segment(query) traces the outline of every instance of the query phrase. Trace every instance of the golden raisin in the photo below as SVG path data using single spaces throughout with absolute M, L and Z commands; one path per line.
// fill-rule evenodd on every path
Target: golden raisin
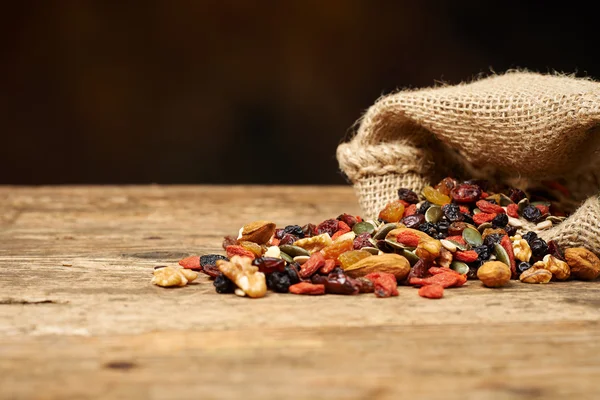
M 351 250 L 353 251 L 348 251 L 340 255 L 338 259 L 341 265 L 342 269 L 345 269 L 367 257 L 373 255 L 367 251 L 363 250 Z
M 431 203 L 438 205 L 443 205 L 447 204 L 451 202 L 451 198 L 430 186 L 428 186 L 423 189 L 423 196 Z
M 379 214 L 379 219 L 380 219 L 388 223 L 394 222 L 398 222 L 403 216 L 405 208 L 401 202 L 397 201 L 394 201 L 387 204 L 384 209 L 381 210 Z
M 346 252 L 353 250 L 353 240 L 343 240 L 334 243 L 322 249 L 322 252 L 326 260 L 327 259 L 332 259 L 337 260 L 340 255 Z
M 245 249 L 251 252 L 257 256 L 260 257 L 263 253 L 263 248 L 258 244 L 253 242 L 247 241 L 240 241 L 239 244 L 241 246 Z

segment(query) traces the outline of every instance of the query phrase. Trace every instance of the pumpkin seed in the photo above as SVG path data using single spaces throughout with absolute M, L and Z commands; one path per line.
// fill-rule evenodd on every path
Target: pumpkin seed
M 520 220 L 516 218 L 512 217 L 508 217 L 508 224 L 511 226 L 518 228 L 523 226 L 523 222 Z
M 536 206 L 541 205 L 549 207 L 551 206 L 551 203 L 546 201 L 535 201 L 530 203 L 531 205 Z
M 456 246 L 457 249 L 463 251 L 468 250 L 468 247 L 456 241 L 452 240 L 446 240 Z
M 495 250 L 495 255 L 497 260 L 504 263 L 510 267 L 511 265 L 509 257 L 505 249 L 498 243 L 494 244 Z
M 519 214 L 522 214 L 523 211 L 525 207 L 526 207 L 530 204 L 528 198 L 525 198 L 520 201 L 519 200 L 518 206 Z
M 473 211 L 473 215 L 476 215 L 482 212 L 480 209 L 476 208 L 474 208 Z
M 466 263 L 459 261 L 453 261 L 450 266 L 450 270 L 451 269 L 461 274 L 467 274 L 469 271 L 469 267 Z
M 411 266 L 414 266 L 420 259 L 414 252 L 406 249 L 405 249 L 399 254 L 405 257 L 409 262 Z
M 372 234 L 375 230 L 375 226 L 368 222 L 364 221 L 355 224 L 352 229 L 355 234 L 359 235 L 363 233 L 367 233 Z
M 481 235 L 478 230 L 468 227 L 470 228 L 465 228 L 462 233 L 462 237 L 467 243 L 473 247 L 475 247 L 479 246 L 483 244 L 483 240 Z
M 429 207 L 425 214 L 425 220 L 428 222 L 433 223 L 437 223 L 441 219 L 443 215 L 441 207 L 436 206 L 432 206 L 430 207 Z
M 299 264 L 300 265 L 304 264 L 310 258 L 309 256 L 301 255 L 302 256 L 297 256 L 293 258 L 293 261 Z
M 380 250 L 374 247 L 363 247 L 359 250 L 363 250 L 368 252 L 374 255 L 378 255 Z
M 291 263 L 293 262 L 293 258 L 291 256 L 284 252 L 280 252 L 280 257 L 284 260 L 289 263 Z
M 538 229 L 542 230 L 547 229 L 552 227 L 552 222 L 547 220 L 546 220 L 542 222 L 541 222 L 536 225 L 536 229 Z
M 447 249 L 448 251 L 452 252 L 456 252 L 457 248 L 457 246 L 451 241 L 445 239 L 441 239 L 440 241 L 443 247 Z
M 373 236 L 373 239 L 379 240 L 380 239 L 384 239 L 389 232 L 394 229 L 398 228 L 398 225 L 395 223 L 389 223 L 382 225 Z
M 290 256 L 292 257 L 301 256 L 309 256 L 310 254 L 308 251 L 298 246 L 292 245 L 283 245 L 279 246 L 281 252 L 285 253 Z
M 558 224 L 562 223 L 565 219 L 564 217 L 550 216 L 549 215 L 546 219 L 546 220 L 551 222 L 554 224 Z
M 479 232 L 484 233 L 482 232 L 486 230 L 484 229 L 492 228 L 494 228 L 493 227 L 492 223 L 488 222 L 484 222 L 486 223 L 483 223 L 477 228 Z
M 500 199 L 499 204 L 504 207 L 514 203 L 508 196 L 502 193 L 500 195 Z

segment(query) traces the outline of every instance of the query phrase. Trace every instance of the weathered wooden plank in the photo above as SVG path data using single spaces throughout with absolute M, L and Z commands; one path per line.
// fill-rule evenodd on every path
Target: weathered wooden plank
M 2 398 L 166 398 L 230 398 L 241 394 L 253 398 L 395 398 L 399 395 L 447 398 L 598 398 L 598 389 L 591 383 L 600 377 L 598 347 L 600 313 L 598 283 L 568 282 L 539 286 L 514 283 L 498 291 L 484 288 L 476 281 L 466 287 L 447 291 L 447 298 L 435 302 L 418 297 L 414 288 L 402 287 L 398 298 L 382 300 L 371 295 L 307 297 L 273 294 L 257 300 L 215 294 L 207 278 L 185 288 L 165 290 L 149 284 L 153 265 L 174 263 L 185 255 L 220 251 L 222 235 L 235 234 L 241 225 L 255 219 L 270 219 L 279 224 L 315 222 L 346 212 L 359 213 L 351 189 L 343 187 L 234 187 L 134 187 L 82 187 L 0 188 L 0 385 Z

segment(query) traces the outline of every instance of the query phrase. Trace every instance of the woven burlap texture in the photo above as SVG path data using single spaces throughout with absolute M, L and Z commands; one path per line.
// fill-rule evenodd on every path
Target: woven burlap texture
M 563 75 L 545 75 L 529 72 L 514 71 L 463 84 L 397 92 L 380 98 L 361 118 L 357 132 L 350 141 L 339 146 L 337 152 L 340 167 L 353 183 L 364 215 L 373 217 L 386 203 L 397 198 L 398 187 L 407 187 L 419 191 L 426 185 L 448 175 L 492 179 L 520 186 L 532 185 L 543 180 L 566 178 L 569 188 L 579 202 L 598 193 L 600 186 L 600 82 Z M 577 225 L 575 217 L 589 222 L 600 218 L 600 214 L 590 215 L 582 213 L 583 207 L 566 222 L 550 232 L 565 243 L 584 245 L 600 254 L 600 244 L 589 236 L 580 234 L 584 226 L 594 230 L 596 236 L 600 235 L 598 224 Z M 599 201 L 595 197 L 586 203 L 586 210 L 596 213 L 597 209 L 589 204 Z

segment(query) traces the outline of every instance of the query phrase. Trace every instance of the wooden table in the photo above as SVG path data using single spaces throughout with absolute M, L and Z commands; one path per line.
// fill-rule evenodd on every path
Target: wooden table
M 379 399 L 422 398 L 459 399 L 509 399 L 600 398 L 600 296 L 598 283 L 573 282 L 529 285 L 516 282 L 503 289 L 486 289 L 473 280 L 464 288 L 448 290 L 443 300 L 421 299 L 413 288 L 401 287 L 399 297 L 382 300 L 371 295 L 310 297 L 272 294 L 257 300 L 216 294 L 208 279 L 181 289 L 164 289 L 149 284 L 153 265 L 173 264 L 186 255 L 219 252 L 222 236 L 236 233 L 241 225 L 256 219 L 269 219 L 280 225 L 321 221 L 344 212 L 359 213 L 355 198 L 349 187 L 296 187 L 110 186 L 82 187 L 0 188 L 0 397 L 4 399 L 135 398 Z

